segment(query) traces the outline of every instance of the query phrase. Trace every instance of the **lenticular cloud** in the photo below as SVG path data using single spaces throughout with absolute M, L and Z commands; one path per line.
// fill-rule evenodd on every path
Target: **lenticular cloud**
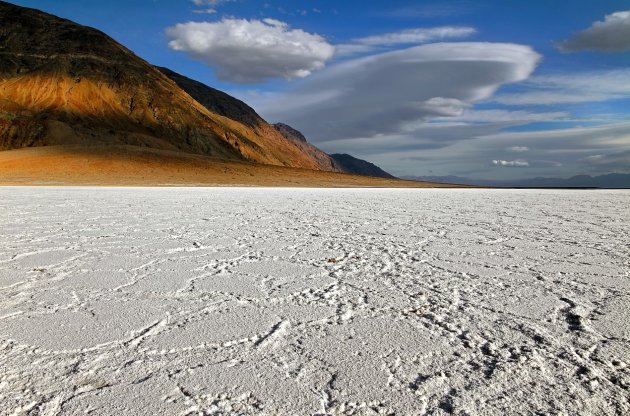
M 464 109 L 476 102 L 489 98 L 502 85 L 527 79 L 537 66 L 541 56 L 528 46 L 505 43 L 462 42 L 458 43 L 434 43 L 350 60 L 327 68 L 311 77 L 293 91 L 258 104 L 260 112 L 267 118 L 284 121 L 295 126 L 316 141 L 371 137 L 400 132 L 406 124 L 426 120 L 432 117 L 460 115 Z

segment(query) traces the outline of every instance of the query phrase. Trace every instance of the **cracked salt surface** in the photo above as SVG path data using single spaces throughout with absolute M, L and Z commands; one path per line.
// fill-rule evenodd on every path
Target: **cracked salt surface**
M 518 414 L 597 415 L 630 414 L 630 191 L 406 190 L 203 189 L 29 188 L 0 188 L 0 413 L 4 415 L 159 415 L 323 415 Z

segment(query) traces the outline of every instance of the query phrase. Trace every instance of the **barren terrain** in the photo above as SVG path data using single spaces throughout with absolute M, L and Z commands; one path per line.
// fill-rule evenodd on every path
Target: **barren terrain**
M 227 185 L 291 187 L 462 187 L 457 185 L 371 177 L 322 171 L 216 159 L 205 156 L 130 146 L 45 146 L 0 152 L 0 185 L 66 185 L 133 186 L 200 186 Z
M 0 187 L 0 413 L 4 415 L 229 415 L 416 415 L 429 414 L 488 415 L 492 414 L 621 415 L 630 413 L 630 243 L 628 191 L 548 191 L 415 189 L 128 188 L 38 188 Z

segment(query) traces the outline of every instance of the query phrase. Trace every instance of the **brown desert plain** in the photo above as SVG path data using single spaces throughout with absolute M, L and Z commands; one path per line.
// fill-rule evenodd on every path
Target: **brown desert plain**
M 267 186 L 290 187 L 393 187 L 400 188 L 461 187 L 456 185 L 372 177 L 339 173 L 216 159 L 206 156 L 130 146 L 47 146 L 43 147 L 26 148 L 0 152 L 0 185 L 63 185 L 92 186 Z

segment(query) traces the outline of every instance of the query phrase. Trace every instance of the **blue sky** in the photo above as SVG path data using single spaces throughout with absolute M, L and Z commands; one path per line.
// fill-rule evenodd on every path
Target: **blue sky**
M 36 8 L 102 30 L 152 64 L 165 66 L 245 100 L 271 122 L 283 121 L 296 127 L 324 151 L 349 153 L 370 160 L 397 175 L 455 175 L 490 179 L 630 172 L 630 3 L 626 0 L 579 1 L 541 0 L 422 1 L 130 0 L 125 1 L 63 0 L 20 0 L 13 3 Z

